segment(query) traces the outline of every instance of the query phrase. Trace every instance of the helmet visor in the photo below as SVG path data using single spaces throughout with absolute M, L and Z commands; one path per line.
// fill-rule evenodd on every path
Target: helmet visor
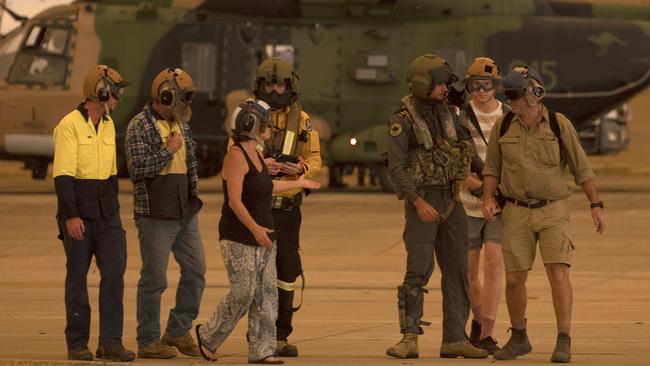
M 495 85 L 494 81 L 490 79 L 474 79 L 470 81 L 469 89 L 473 92 L 480 92 L 478 91 L 488 92 L 494 89 Z
M 522 97 L 525 93 L 525 89 L 506 89 L 505 91 L 504 89 L 504 94 L 508 100 L 515 101 Z

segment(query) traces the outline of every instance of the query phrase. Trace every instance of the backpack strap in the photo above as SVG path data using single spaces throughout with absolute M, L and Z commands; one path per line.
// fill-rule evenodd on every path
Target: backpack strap
M 514 117 L 514 113 L 512 111 L 508 111 L 505 115 L 499 130 L 499 137 L 501 137 L 507 132 Z
M 481 128 L 478 120 L 474 111 L 470 104 L 467 104 L 465 110 L 467 116 L 470 121 L 475 128 L 476 129 L 486 145 L 488 144 L 487 140 L 485 137 Z
M 557 117 L 557 113 L 549 109 L 548 108 L 549 117 L 549 121 L 550 127 L 552 131 L 558 140 L 561 162 L 561 164 L 566 162 L 566 153 L 564 145 L 562 141 L 561 136 L 560 126 Z

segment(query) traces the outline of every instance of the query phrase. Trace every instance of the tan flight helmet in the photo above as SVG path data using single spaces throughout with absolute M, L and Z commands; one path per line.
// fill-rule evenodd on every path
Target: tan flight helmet
M 88 100 L 103 103 L 109 101 L 111 94 L 115 99 L 119 100 L 124 88 L 130 84 L 130 82 L 123 79 L 121 75 L 115 70 L 105 65 L 98 65 L 91 68 L 84 79 L 83 90 L 84 95 Z
M 407 81 L 411 94 L 417 98 L 425 100 L 429 99 L 434 87 L 439 84 L 452 84 L 458 81 L 458 77 L 454 74 L 449 64 L 441 57 L 431 54 L 425 54 L 416 58 L 410 65 L 407 76 Z
M 151 95 L 154 100 L 166 106 L 173 106 L 180 101 L 187 104 L 191 103 L 197 89 L 190 75 L 179 68 L 168 68 L 161 71 L 153 80 L 151 90 Z
M 298 84 L 299 78 L 295 71 L 293 66 L 287 61 L 280 58 L 269 58 L 261 63 L 257 70 L 253 93 L 256 97 L 263 100 L 267 103 L 274 109 L 284 108 L 294 103 L 298 97 Z M 280 94 L 274 91 L 270 93 L 265 93 L 262 86 L 265 82 L 270 82 L 275 84 L 283 82 L 286 86 L 287 92 Z
M 486 57 L 477 57 L 468 68 L 465 74 L 465 88 L 468 93 L 472 93 L 470 82 L 479 79 L 488 80 L 492 80 L 496 85 L 502 78 L 499 68 L 495 61 L 493 59 Z

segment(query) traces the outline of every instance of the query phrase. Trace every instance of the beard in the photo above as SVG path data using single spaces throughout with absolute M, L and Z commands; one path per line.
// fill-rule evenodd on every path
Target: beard
M 191 120 L 192 114 L 192 110 L 190 104 L 177 103 L 171 110 L 172 115 L 174 119 L 180 123 L 187 124 Z

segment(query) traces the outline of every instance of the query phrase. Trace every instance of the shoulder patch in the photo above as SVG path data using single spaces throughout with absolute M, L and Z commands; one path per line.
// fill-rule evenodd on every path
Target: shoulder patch
M 389 131 L 390 135 L 394 137 L 400 136 L 403 130 L 400 122 L 395 121 L 390 124 Z
M 404 109 L 397 111 L 395 114 L 397 117 L 404 118 L 408 116 L 408 112 Z
M 308 117 L 305 121 L 305 128 L 307 131 L 311 131 L 313 130 L 313 126 L 310 119 Z

